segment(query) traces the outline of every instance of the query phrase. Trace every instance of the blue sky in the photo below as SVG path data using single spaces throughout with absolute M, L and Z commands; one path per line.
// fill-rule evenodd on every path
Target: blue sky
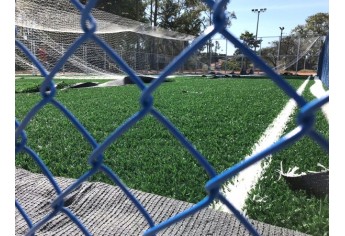
M 257 20 L 258 14 L 252 12 L 252 9 L 256 9 L 267 8 L 265 12 L 260 13 L 258 32 L 258 38 L 262 37 L 277 36 L 279 37 L 281 32 L 279 28 L 284 26 L 283 35 L 289 35 L 292 29 L 299 25 L 304 25 L 307 18 L 317 13 L 329 13 L 329 1 L 325 0 L 246 0 L 230 0 L 228 7 L 228 11 L 234 11 L 237 17 L 237 19 L 232 20 L 232 25 L 229 29 L 232 34 L 236 37 L 238 37 L 247 30 L 255 35 L 256 31 Z M 228 54 L 231 56 L 234 49 L 230 43 L 228 43 Z M 273 41 L 275 39 L 269 38 L 263 38 L 263 45 L 269 41 Z M 221 44 L 225 47 L 225 42 Z M 215 36 L 215 38 L 220 38 L 219 36 Z M 223 49 L 223 53 L 225 53 L 225 49 Z

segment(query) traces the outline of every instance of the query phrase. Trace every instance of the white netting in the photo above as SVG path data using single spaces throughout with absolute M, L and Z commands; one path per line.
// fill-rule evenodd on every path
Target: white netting
M 139 74 L 156 74 L 161 70 L 189 44 L 188 42 L 194 39 L 194 36 L 166 30 L 109 13 L 94 9 L 92 13 L 97 22 L 97 29 L 96 34 L 105 41 Z M 17 32 L 16 37 L 30 49 L 48 69 L 52 69 L 61 56 L 66 52 L 68 48 L 83 32 L 80 23 L 81 14 L 69 0 L 16 0 L 16 26 Z M 90 41 L 83 44 L 68 61 L 61 70 L 61 72 L 68 73 L 75 73 L 101 75 L 106 75 L 123 72 L 115 62 L 100 48 L 95 43 Z M 21 69 L 32 70 L 33 66 L 19 50 L 16 50 L 16 66 Z M 193 70 L 198 65 L 191 58 Z
M 318 56 L 320 51 L 320 40 L 324 38 L 320 36 L 308 37 L 301 37 L 295 36 L 297 37 L 291 37 L 291 40 L 289 40 L 289 46 L 290 48 L 294 48 L 293 52 L 295 52 L 295 55 L 281 55 L 278 60 L 277 63 L 278 64 L 274 69 L 278 71 L 284 71 L 297 63 L 308 55 L 310 51 L 313 47 L 316 47 L 317 51 L 316 55 Z M 319 43 L 319 45 L 316 44 Z

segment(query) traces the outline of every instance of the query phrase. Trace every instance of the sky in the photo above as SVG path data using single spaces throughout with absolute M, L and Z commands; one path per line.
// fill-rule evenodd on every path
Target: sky
M 329 1 L 325 0 L 246 0 L 230 0 L 228 7 L 229 12 L 235 11 L 237 19 L 232 20 L 232 24 L 229 30 L 235 37 L 239 38 L 241 34 L 245 32 L 246 30 L 255 35 L 258 17 L 258 13 L 252 12 L 252 9 L 259 9 L 266 8 L 266 12 L 261 12 L 259 16 L 258 34 L 258 38 L 262 37 L 263 41 L 262 46 L 267 45 L 268 42 L 275 40 L 280 36 L 281 32 L 280 27 L 284 27 L 283 36 L 289 35 L 294 28 L 298 25 L 304 25 L 308 17 L 318 13 L 329 13 Z M 235 49 L 232 44 L 228 43 L 228 55 L 232 55 Z M 222 53 L 225 53 L 225 40 L 219 40 L 223 48 Z M 222 38 L 218 35 L 215 35 L 215 39 Z M 271 38 L 271 36 L 275 36 L 276 38 Z

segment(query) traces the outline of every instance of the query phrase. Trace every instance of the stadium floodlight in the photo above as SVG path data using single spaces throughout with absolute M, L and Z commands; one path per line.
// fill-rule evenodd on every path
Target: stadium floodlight
M 259 17 L 261 12 L 264 12 L 268 9 L 266 8 L 262 8 L 260 9 L 252 9 L 252 12 L 257 13 L 257 22 L 256 31 L 255 42 L 257 42 L 258 31 L 259 21 Z M 256 44 L 254 44 L 254 48 L 256 52 Z
M 279 62 L 280 56 L 280 50 L 282 37 L 283 31 L 285 28 L 283 27 L 279 27 L 279 28 L 281 31 L 279 42 L 278 51 L 277 59 Z

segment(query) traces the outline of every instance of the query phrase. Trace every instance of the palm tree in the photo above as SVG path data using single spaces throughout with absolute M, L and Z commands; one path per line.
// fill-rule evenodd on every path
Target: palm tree
M 250 31 L 246 31 L 240 35 L 240 38 L 247 47 L 252 48 L 257 47 L 258 42 L 255 40 L 255 36 L 254 34 L 249 32 Z M 246 71 L 248 67 L 248 59 L 244 58 L 243 53 L 239 51 L 237 52 L 242 54 L 241 65 L 241 74 L 246 74 Z

